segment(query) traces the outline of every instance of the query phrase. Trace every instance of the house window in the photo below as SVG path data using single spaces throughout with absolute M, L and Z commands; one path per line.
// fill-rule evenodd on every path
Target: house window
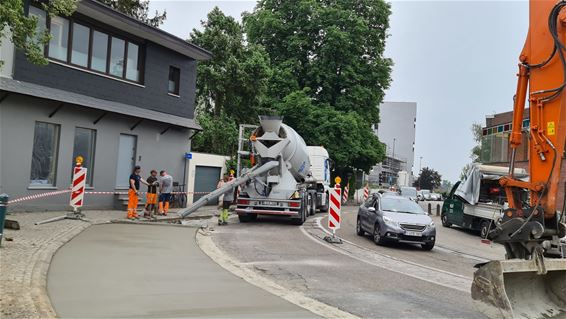
M 143 78 L 143 51 L 140 45 L 121 38 L 115 37 L 110 34 L 98 31 L 89 25 L 76 22 L 74 18 L 68 19 L 56 16 L 48 18 L 44 10 L 30 5 L 29 15 L 38 17 L 37 34 L 37 42 L 40 38 L 42 33 L 48 24 L 51 38 L 47 47 L 48 51 L 47 56 L 52 59 L 114 77 L 140 83 Z
M 30 180 L 30 185 L 55 186 L 56 180 L 56 172 L 58 155 L 60 126 L 55 124 L 40 122 L 36 122 L 35 125 Z
M 93 31 L 92 47 L 91 56 L 91 69 L 97 71 L 101 72 L 106 73 L 107 69 L 108 40 L 108 35 L 104 33 L 96 31 Z
M 117 38 L 112 37 L 111 46 L 111 51 L 110 62 L 109 73 L 114 76 L 123 77 L 125 56 L 125 41 Z
M 89 66 L 88 65 L 89 50 L 90 34 L 90 29 L 87 27 L 73 22 L 72 39 L 72 44 L 71 63 L 77 65 L 85 67 Z
M 128 43 L 127 52 L 127 58 L 126 79 L 134 81 L 139 81 L 139 46 L 132 43 Z
M 50 30 L 51 38 L 49 44 L 49 57 L 52 58 L 63 61 L 67 61 L 68 46 L 69 36 L 69 20 L 56 16 L 51 18 L 50 26 Z
M 87 175 L 86 184 L 92 187 L 93 183 L 93 171 L 95 154 L 96 134 L 96 130 L 76 127 L 75 132 L 74 142 L 73 157 L 73 163 L 78 155 L 83 157 L 83 162 L 82 166 L 87 168 Z
M 168 92 L 172 94 L 179 95 L 180 79 L 180 71 L 177 67 L 170 66 L 169 75 L 168 88 Z
M 41 39 L 46 29 L 46 12 L 36 7 L 30 6 L 29 11 L 29 15 L 37 18 L 37 23 L 35 32 L 36 32 L 35 36 L 34 41 L 38 43 L 41 42 Z M 45 48 L 41 45 L 41 52 L 43 53 Z

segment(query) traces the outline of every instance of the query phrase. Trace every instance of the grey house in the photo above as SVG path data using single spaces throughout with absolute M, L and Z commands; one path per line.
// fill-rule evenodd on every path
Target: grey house
M 128 189 L 128 177 L 134 165 L 142 166 L 144 178 L 153 169 L 166 169 L 180 185 L 187 183 L 185 153 L 190 151 L 190 139 L 200 128 L 194 121 L 195 86 L 197 61 L 211 58 L 210 53 L 192 44 L 156 28 L 144 24 L 93 0 L 81 0 L 73 17 L 48 17 L 39 7 L 29 6 L 29 14 L 39 17 L 40 28 L 48 28 L 53 38 L 43 51 L 50 62 L 48 66 L 37 66 L 29 63 L 23 54 L 5 39 L 0 46 L 0 60 L 5 61 L 0 73 L 0 193 L 8 193 L 11 198 L 66 189 L 70 186 L 74 158 L 79 155 L 85 158 L 84 166 L 88 169 L 87 186 L 89 191 L 112 192 Z M 12 206 L 12 210 L 45 210 L 68 208 L 69 196 L 65 194 L 20 203 Z M 85 209 L 121 208 L 117 195 L 90 195 L 85 200 Z

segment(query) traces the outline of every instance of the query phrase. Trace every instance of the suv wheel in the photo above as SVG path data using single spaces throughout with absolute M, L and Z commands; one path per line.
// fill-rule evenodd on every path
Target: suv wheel
M 422 244 L 421 243 L 421 248 L 426 251 L 429 251 L 433 249 L 435 244 L 435 242 L 430 243 Z
M 361 219 L 359 218 L 357 219 L 356 232 L 358 236 L 364 236 L 365 234 L 365 232 L 362 227 Z
M 382 245 L 384 241 L 381 235 L 380 236 L 379 228 L 379 224 L 376 223 L 375 227 L 374 225 L 374 230 L 372 235 L 374 243 L 377 245 Z

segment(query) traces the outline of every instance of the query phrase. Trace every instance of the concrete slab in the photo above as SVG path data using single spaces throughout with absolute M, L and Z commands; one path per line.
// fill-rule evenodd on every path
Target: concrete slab
M 62 318 L 117 318 L 169 318 L 173 317 L 224 318 L 315 318 L 314 314 L 279 298 L 232 275 L 209 259 L 195 244 L 195 228 L 142 225 L 109 224 L 92 226 L 65 245 L 55 255 L 48 274 L 48 292 L 58 316 Z

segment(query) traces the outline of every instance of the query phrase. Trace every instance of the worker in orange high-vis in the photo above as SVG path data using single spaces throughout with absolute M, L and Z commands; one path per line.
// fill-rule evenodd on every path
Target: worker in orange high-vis
M 140 182 L 146 185 L 150 185 L 141 177 L 141 166 L 135 166 L 133 173 L 130 175 L 129 180 L 128 203 L 127 219 L 138 219 L 137 208 L 139 200 L 139 196 Z

